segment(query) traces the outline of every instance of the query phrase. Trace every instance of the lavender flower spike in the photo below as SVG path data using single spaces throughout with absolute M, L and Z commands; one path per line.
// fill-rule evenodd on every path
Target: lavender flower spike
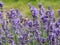
M 2 9 L 3 5 L 3 2 L 0 2 L 0 6 Z
M 58 10 L 58 15 L 60 18 L 60 10 Z

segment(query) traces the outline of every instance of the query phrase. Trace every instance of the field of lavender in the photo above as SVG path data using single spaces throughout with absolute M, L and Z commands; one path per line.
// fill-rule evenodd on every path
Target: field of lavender
M 8 10 L 5 10 L 4 7 L 4 3 L 0 2 L 0 45 L 60 45 L 60 10 L 56 11 L 58 14 L 58 18 L 56 18 L 55 14 L 54 10 L 55 12 L 55 10 L 51 8 L 52 7 L 48 5 L 48 8 L 46 9 L 43 4 L 39 3 L 38 3 L 37 7 L 39 8 L 34 7 L 31 3 L 27 3 L 29 4 L 27 5 L 30 12 L 30 19 L 27 15 L 26 17 L 22 14 L 18 8 L 12 8 Z M 18 0 L 14 0 L 16 1 Z
M 17 7 L 20 11 L 24 16 L 24 17 L 28 16 L 31 20 L 31 14 L 29 10 L 28 4 L 29 2 L 39 10 L 38 5 L 37 5 L 39 2 L 43 4 L 41 5 L 45 6 L 43 7 L 47 9 L 49 5 L 50 6 L 51 6 L 52 9 L 54 9 L 55 16 L 58 17 L 57 9 L 60 9 L 60 5 L 59 7 L 60 3 L 60 0 L 25 0 L 27 1 L 24 0 L 0 0 L 0 3 L 2 1 L 4 3 L 4 7 L 3 8 L 7 10 L 10 10 L 12 8 L 16 9 Z M 26 9 L 27 9 L 27 10 L 26 11 Z

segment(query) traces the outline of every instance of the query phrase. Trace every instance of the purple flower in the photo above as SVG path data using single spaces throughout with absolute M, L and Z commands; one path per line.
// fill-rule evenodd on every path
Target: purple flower
M 49 8 L 46 12 L 46 15 L 50 17 L 50 18 L 54 18 L 54 11 L 50 9 Z
M 35 29 L 39 30 L 40 26 L 39 28 L 39 23 L 37 19 L 33 19 L 33 25 L 34 29 L 32 30 L 37 30 Z
M 10 9 L 10 12 L 9 17 L 12 18 L 12 19 L 17 17 L 18 16 L 15 10 L 14 9 Z
M 33 18 L 37 18 L 38 17 L 38 13 L 37 9 L 32 6 L 31 5 L 31 9 L 30 7 L 31 14 Z
M 3 18 L 2 13 L 1 11 L 0 13 L 0 19 L 2 19 Z
M 50 26 L 49 26 L 51 31 L 53 31 L 55 28 L 55 23 L 51 22 L 50 21 Z
M 40 16 L 41 15 L 45 15 L 45 11 L 44 7 L 40 4 L 38 4 L 40 10 L 39 11 Z
M 32 27 L 32 21 L 30 19 L 28 22 L 28 26 L 31 27 Z
M 43 14 L 40 18 L 40 21 L 43 23 L 45 23 L 49 21 L 48 18 L 48 16 L 44 15 Z
M 20 13 L 18 8 L 17 10 L 16 8 L 16 13 L 19 14 Z
M 50 40 L 54 37 L 56 37 L 55 33 L 51 33 L 50 35 L 49 33 L 48 40 Z
M 58 36 L 60 32 L 58 28 L 57 27 L 54 31 L 54 32 L 56 35 L 57 36 Z
M 2 42 L 6 42 L 6 37 L 5 36 L 1 36 Z
M 14 42 L 10 39 L 7 41 L 10 43 Z
M 56 22 L 55 25 L 56 28 L 59 28 L 59 22 Z
M 56 39 L 55 41 L 56 36 L 55 33 L 50 33 L 48 37 L 48 41 L 50 42 L 47 42 L 51 44 L 49 45 L 53 45 L 54 44 L 55 45 L 56 41 L 55 43 Z
M 43 27 L 45 32 L 47 33 L 48 27 L 48 25 L 44 25 Z
M 51 10 L 51 8 L 52 7 L 48 6 L 48 10 Z
M 48 16 L 52 16 L 51 15 L 50 11 L 46 11 L 46 15 Z
M 12 19 L 11 22 L 12 25 L 16 25 L 19 24 L 19 20 L 20 22 L 19 18 L 15 19 Z
M 60 18 L 60 10 L 58 10 L 58 15 Z
M 39 8 L 43 7 L 42 6 L 42 4 L 40 3 L 38 3 Z
M 19 45 L 20 44 L 22 44 L 24 40 L 22 35 L 21 34 L 18 38 Z
M 0 6 L 2 9 L 3 5 L 3 2 L 0 2 Z
M 0 45 L 2 45 L 2 42 L 0 40 Z
M 41 42 L 44 43 L 47 41 L 46 38 L 41 38 Z
M 58 18 L 58 19 L 55 26 L 58 28 L 59 28 L 60 24 L 60 18 Z
M 13 39 L 13 35 L 12 34 L 8 34 L 7 36 L 9 39 Z
M 12 9 L 10 9 L 10 11 L 13 15 L 15 12 L 15 11 L 12 7 Z
M 9 40 L 9 44 L 11 45 L 15 45 L 14 41 L 13 40 Z
M 28 34 L 23 34 L 23 38 L 26 42 L 28 38 Z
M 29 2 L 28 4 L 29 8 L 31 8 L 31 4 Z

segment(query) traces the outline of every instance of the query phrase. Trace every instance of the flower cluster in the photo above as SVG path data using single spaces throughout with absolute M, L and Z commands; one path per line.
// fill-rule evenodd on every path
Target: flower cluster
M 25 19 L 23 16 L 20 12 L 19 9 L 13 9 L 13 8 L 8 11 L 4 12 L 6 13 L 5 17 L 6 15 L 6 20 L 3 16 L 3 11 L 4 13 L 3 9 L 3 5 L 4 4 L 0 3 L 0 9 L 1 7 L 2 11 L 0 11 L 0 45 L 60 45 L 60 10 L 58 10 L 58 16 L 59 16 L 57 20 L 56 19 L 54 15 L 54 10 L 52 9 L 51 8 L 49 5 L 47 11 L 43 6 L 42 4 L 38 4 L 39 10 L 38 10 L 33 6 L 29 3 L 28 5 L 31 13 L 32 19 L 32 20 L 27 17 Z

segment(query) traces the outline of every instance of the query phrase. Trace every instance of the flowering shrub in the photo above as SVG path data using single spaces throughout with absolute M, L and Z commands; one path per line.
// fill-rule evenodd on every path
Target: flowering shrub
M 27 17 L 28 18 L 24 18 L 23 16 L 19 11 L 19 9 L 13 9 L 13 8 L 8 11 L 4 12 L 6 13 L 6 19 L 4 19 L 3 14 L 4 13 L 3 8 L 3 3 L 0 3 L 0 9 L 1 7 L 0 14 L 0 45 L 60 45 L 60 10 L 58 10 L 58 16 L 59 16 L 57 20 L 56 19 L 54 15 L 54 10 L 50 8 L 52 7 L 48 6 L 48 10 L 45 9 L 42 4 L 38 4 L 39 10 L 38 10 L 33 6 L 29 3 L 28 6 L 30 10 L 32 18 L 32 20 L 31 20 Z

